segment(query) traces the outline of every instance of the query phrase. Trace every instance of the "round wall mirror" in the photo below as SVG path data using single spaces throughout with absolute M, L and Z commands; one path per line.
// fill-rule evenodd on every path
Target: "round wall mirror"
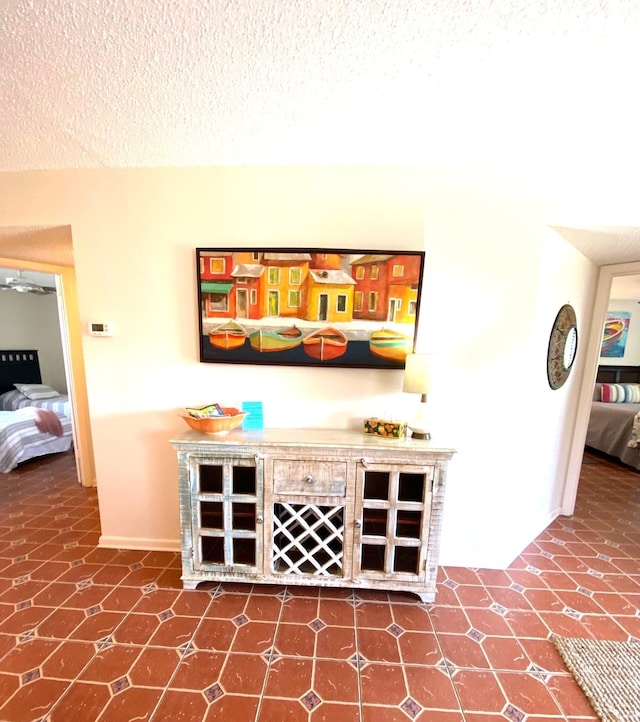
M 560 388 L 568 378 L 577 353 L 578 338 L 576 317 L 574 309 L 566 303 L 559 311 L 556 317 L 550 334 L 547 357 L 547 376 L 550 387 L 555 390 Z

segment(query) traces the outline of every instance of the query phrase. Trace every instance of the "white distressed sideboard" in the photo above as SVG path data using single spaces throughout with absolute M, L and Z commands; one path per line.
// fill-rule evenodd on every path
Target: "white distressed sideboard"
M 386 438 L 349 430 L 303 429 L 273 429 L 256 432 L 234 431 L 219 439 L 192 430 L 170 440 L 178 455 L 183 587 L 192 590 L 201 582 L 216 581 L 365 588 L 415 592 L 425 603 L 434 601 L 447 465 L 454 452 L 430 441 Z

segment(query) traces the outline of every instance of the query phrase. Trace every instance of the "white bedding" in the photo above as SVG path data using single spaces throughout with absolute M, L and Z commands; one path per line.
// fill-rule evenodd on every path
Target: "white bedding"
M 34 407 L 49 409 L 54 411 L 58 414 L 62 414 L 70 418 L 71 416 L 69 395 L 61 395 L 50 398 L 38 400 L 34 400 L 30 399 L 17 390 L 10 390 L 0 395 L 0 410 L 7 411 L 14 411 L 21 408 Z
M 18 464 L 29 459 L 45 455 L 69 450 L 72 445 L 72 430 L 70 418 L 60 413 L 56 414 L 61 422 L 63 433 L 61 437 L 48 433 L 43 433 L 38 430 L 33 412 L 29 409 L 22 409 L 15 411 L 0 411 L 0 472 L 7 473 L 14 469 Z

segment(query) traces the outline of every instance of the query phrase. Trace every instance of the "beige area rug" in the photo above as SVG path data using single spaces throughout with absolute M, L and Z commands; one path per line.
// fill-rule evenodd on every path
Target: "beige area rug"
M 640 644 L 553 636 L 553 642 L 575 680 L 583 690 L 598 716 L 604 722 L 640 722 Z

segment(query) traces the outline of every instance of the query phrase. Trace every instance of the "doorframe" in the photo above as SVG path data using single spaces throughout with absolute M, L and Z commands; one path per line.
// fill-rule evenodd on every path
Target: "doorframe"
M 93 487 L 97 485 L 91 431 L 82 342 L 81 326 L 74 268 L 55 264 L 0 257 L 0 266 L 49 273 L 56 276 L 59 320 L 64 364 L 70 399 L 70 405 L 72 416 L 72 429 L 78 481 L 84 486 Z
M 571 516 L 574 511 L 582 463 L 593 394 L 599 362 L 603 331 L 609 302 L 613 277 L 640 274 L 640 261 L 604 266 L 600 267 L 598 282 L 593 307 L 591 325 L 586 350 L 586 356 L 571 445 L 561 508 L 561 515 Z

